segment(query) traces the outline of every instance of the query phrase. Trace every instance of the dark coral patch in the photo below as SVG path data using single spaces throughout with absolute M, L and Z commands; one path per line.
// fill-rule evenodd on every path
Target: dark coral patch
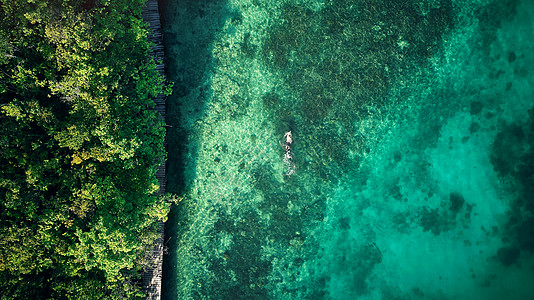
M 508 266 L 509 266 L 517 262 L 520 256 L 520 249 L 516 247 L 503 247 L 499 249 L 498 248 L 497 256 L 499 260 L 503 265 Z
M 465 203 L 465 201 L 464 197 L 460 194 L 456 192 L 455 192 L 450 193 L 449 201 L 450 199 L 449 207 L 450 211 L 455 215 L 461 210 Z

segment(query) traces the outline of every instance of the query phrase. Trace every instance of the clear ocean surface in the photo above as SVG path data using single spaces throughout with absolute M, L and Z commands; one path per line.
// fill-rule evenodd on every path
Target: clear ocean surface
M 168 98 L 168 191 L 185 197 L 172 211 L 166 226 L 163 299 L 534 299 L 534 0 L 164 0 L 159 2 L 162 15 L 168 79 L 174 82 L 174 94 Z

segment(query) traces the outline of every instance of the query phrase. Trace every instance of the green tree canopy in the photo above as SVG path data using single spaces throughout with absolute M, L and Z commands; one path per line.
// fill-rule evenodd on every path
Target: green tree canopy
M 0 143 L 0 298 L 88 298 L 130 298 L 140 296 L 137 280 L 142 268 L 144 255 L 156 237 L 156 224 L 166 216 L 168 206 L 158 194 L 158 184 L 155 175 L 157 168 L 165 160 L 163 123 L 151 109 L 154 104 L 151 98 L 164 91 L 164 80 L 157 72 L 147 35 L 147 28 L 141 17 L 144 0 L 56 0 L 13 0 L 0 2 L 0 125 L 3 129 Z

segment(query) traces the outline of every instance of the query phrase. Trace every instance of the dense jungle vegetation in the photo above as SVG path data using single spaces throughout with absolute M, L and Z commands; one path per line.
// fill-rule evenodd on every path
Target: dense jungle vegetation
M 166 218 L 169 205 L 163 196 L 157 196 L 158 184 L 154 174 L 165 158 L 163 123 L 150 108 L 154 106 L 152 97 L 166 90 L 164 80 L 156 70 L 156 63 L 151 56 L 151 44 L 147 38 L 148 31 L 141 15 L 145 0 L 11 0 L 0 2 L 0 148 L 0 299 L 114 299 L 143 297 L 139 288 L 144 256 L 156 236 L 156 223 Z

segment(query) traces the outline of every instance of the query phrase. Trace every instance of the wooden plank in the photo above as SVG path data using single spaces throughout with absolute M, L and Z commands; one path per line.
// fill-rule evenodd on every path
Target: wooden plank
M 161 294 L 162 267 L 163 257 L 163 243 L 164 225 L 161 221 L 157 226 L 158 236 L 152 249 L 146 255 L 147 264 L 143 276 L 142 282 L 144 291 L 147 295 L 147 299 L 154 300 L 161 300 Z M 164 75 L 165 66 L 163 62 L 164 58 L 164 52 L 158 2 L 157 0 L 148 0 L 143 11 L 143 19 L 148 23 L 150 28 L 149 39 L 154 45 L 152 54 L 155 59 L 160 62 L 155 69 L 161 74 Z M 166 167 L 164 162 L 155 173 L 160 186 L 159 195 L 165 194 L 166 182 Z M 161 94 L 154 98 L 155 106 L 153 110 L 160 114 L 164 122 L 165 120 L 166 111 L 165 96 Z

